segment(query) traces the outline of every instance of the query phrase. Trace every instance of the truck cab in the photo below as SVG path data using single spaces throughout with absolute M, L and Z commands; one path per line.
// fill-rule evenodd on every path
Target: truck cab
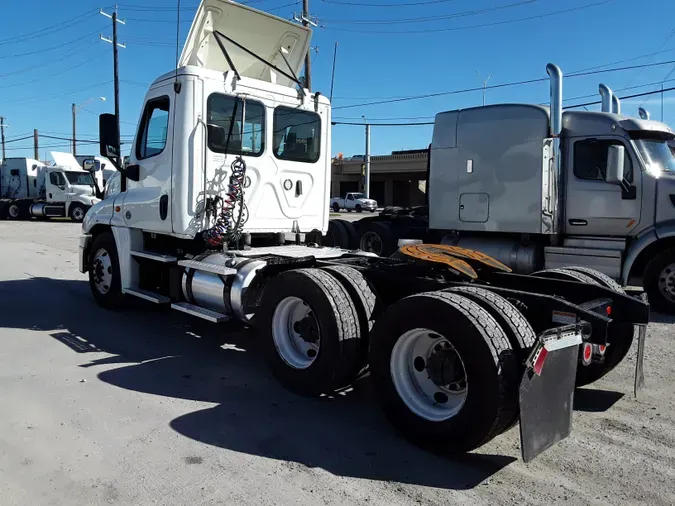
M 242 234 L 252 237 L 292 231 L 327 230 L 329 213 L 324 204 L 328 200 L 330 165 L 330 106 L 327 98 L 299 87 L 297 78 L 309 43 L 309 30 L 266 14 L 256 13 L 237 4 L 215 0 L 202 2 L 186 42 L 177 69 L 157 78 L 148 89 L 127 167 L 122 169 L 122 190 L 115 198 L 114 212 L 106 205 L 92 209 L 87 227 L 101 224 L 166 235 L 182 240 L 192 240 L 204 231 L 215 227 L 222 212 L 237 218 Z M 262 38 L 249 34 L 243 27 L 253 23 L 269 36 Z M 102 143 L 115 144 L 115 128 L 112 124 L 106 140 L 106 129 L 101 131 Z M 245 206 L 239 206 L 245 193 Z
M 518 272 L 529 273 L 543 269 L 558 269 L 573 265 L 596 269 L 625 285 L 641 279 L 655 308 L 675 313 L 675 157 L 670 147 L 675 139 L 675 132 L 665 124 L 644 117 L 635 118 L 620 113 L 620 101 L 605 84 L 598 86 L 603 103 L 601 111 L 562 110 L 562 72 L 550 63 L 548 69 L 551 79 L 551 107 L 529 104 L 500 104 L 440 113 L 436 116 L 430 154 L 429 179 L 429 228 L 434 231 L 445 231 L 444 243 L 477 249 L 502 259 Z

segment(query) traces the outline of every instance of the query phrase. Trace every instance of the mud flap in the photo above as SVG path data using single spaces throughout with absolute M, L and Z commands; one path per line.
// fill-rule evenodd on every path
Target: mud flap
M 547 331 L 539 336 L 539 340 L 526 362 L 526 370 L 522 378 L 519 392 L 521 451 L 523 461 L 527 463 L 544 451 L 571 434 L 573 402 L 579 347 L 582 341 L 583 330 L 580 325 L 570 325 Z
M 637 352 L 634 385 L 634 397 L 637 398 L 639 393 L 644 387 L 644 375 L 643 371 L 644 353 L 644 346 L 645 344 L 647 325 L 638 325 L 638 347 Z

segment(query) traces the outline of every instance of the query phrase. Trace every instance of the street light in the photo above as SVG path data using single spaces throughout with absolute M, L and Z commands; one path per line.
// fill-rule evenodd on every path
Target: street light
M 486 98 L 486 90 L 487 84 L 490 79 L 492 76 L 492 74 L 489 74 L 485 80 L 483 82 L 483 101 L 482 105 L 485 106 Z M 480 71 L 476 71 L 477 74 L 480 78 Z
M 76 114 L 77 108 L 81 108 L 85 105 L 92 101 L 97 100 L 97 99 L 105 102 L 106 98 L 101 96 L 102 97 L 93 97 L 88 99 L 84 102 L 79 105 L 72 103 L 72 153 L 74 157 L 76 154 Z

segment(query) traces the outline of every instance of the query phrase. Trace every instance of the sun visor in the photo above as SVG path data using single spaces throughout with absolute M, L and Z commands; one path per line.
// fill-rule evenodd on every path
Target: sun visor
M 288 52 L 285 56 L 294 74 L 299 75 L 304 63 L 304 59 L 309 47 L 311 30 L 303 26 L 246 6 L 226 0 L 202 0 L 195 16 L 179 61 L 179 67 L 190 65 L 226 72 L 232 70 L 212 32 L 217 31 L 221 33 L 286 73 L 290 73 L 281 53 L 282 46 Z M 291 87 L 296 86 L 293 81 L 226 40 L 221 39 L 231 58 L 233 65 L 242 77 L 247 77 Z

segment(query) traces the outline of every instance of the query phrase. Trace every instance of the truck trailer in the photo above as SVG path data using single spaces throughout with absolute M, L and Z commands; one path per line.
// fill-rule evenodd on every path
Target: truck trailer
M 79 271 L 87 274 L 93 298 L 103 309 L 118 310 L 142 300 L 218 324 L 239 324 L 252 328 L 273 376 L 291 392 L 312 397 L 335 394 L 369 373 L 378 399 L 389 420 L 413 443 L 434 452 L 457 453 L 471 451 L 519 423 L 523 460 L 528 461 L 570 434 L 575 386 L 592 382 L 613 365 L 606 362 L 609 350 L 619 349 L 610 360 L 620 361 L 638 336 L 634 389 L 636 394 L 644 383 L 642 364 L 650 307 L 642 291 L 622 290 L 596 270 L 569 270 L 525 276 L 483 253 L 456 246 L 407 241 L 391 257 L 316 244 L 329 227 L 331 120 L 330 102 L 321 94 L 304 88 L 297 77 L 310 44 L 310 29 L 230 1 L 201 0 L 177 67 L 156 79 L 148 89 L 128 164 L 122 165 L 116 116 L 99 116 L 100 154 L 112 160 L 119 170 L 119 190 L 111 191 L 88 211 L 83 223 L 79 257 Z M 285 233 L 295 233 L 295 242 L 286 243 Z
M 596 269 L 622 285 L 642 284 L 654 309 L 675 314 L 675 176 L 674 131 L 663 123 L 651 120 L 643 109 L 638 119 L 621 114 L 620 101 L 604 83 L 599 86 L 602 102 L 601 112 L 562 110 L 562 73 L 552 64 L 547 69 L 553 84 L 551 107 L 528 104 L 498 104 L 437 113 L 428 154 L 426 205 L 409 208 L 388 208 L 378 217 L 363 219 L 349 225 L 336 221 L 327 241 L 386 255 L 396 250 L 398 238 L 413 238 L 479 250 L 498 259 L 520 274 L 554 270 L 571 266 Z
M 37 160 L 26 158 L 6 158 L 0 166 L 0 219 L 8 218 L 14 220 L 34 218 L 43 219 L 58 217 L 67 217 L 76 222 L 81 222 L 90 207 L 101 200 L 97 197 L 97 186 L 90 172 L 85 171 L 80 168 L 57 165 L 49 166 Z

